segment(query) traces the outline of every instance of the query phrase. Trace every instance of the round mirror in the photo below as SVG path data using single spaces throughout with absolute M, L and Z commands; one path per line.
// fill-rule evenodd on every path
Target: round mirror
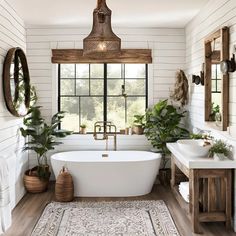
M 11 48 L 8 52 L 4 62 L 3 75 L 3 88 L 4 96 L 7 108 L 11 114 L 18 117 L 25 116 L 28 111 L 30 103 L 30 80 L 28 67 L 26 57 L 22 49 L 18 48 Z

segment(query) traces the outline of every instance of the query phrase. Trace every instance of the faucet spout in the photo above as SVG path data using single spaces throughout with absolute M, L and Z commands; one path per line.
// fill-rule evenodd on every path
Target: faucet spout
M 114 140 L 114 146 L 113 148 L 116 152 L 117 148 L 117 133 L 116 135 L 117 129 L 116 127 L 112 122 L 108 121 L 96 121 L 94 125 L 94 131 L 93 135 L 95 140 L 106 140 L 106 150 L 108 150 L 108 145 L 109 137 L 112 136 Z M 100 138 L 99 139 L 98 134 L 102 134 L 102 137 Z

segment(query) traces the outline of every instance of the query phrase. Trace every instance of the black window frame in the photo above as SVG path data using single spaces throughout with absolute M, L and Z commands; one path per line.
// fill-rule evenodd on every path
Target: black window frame
M 61 64 L 58 64 L 58 111 L 61 111 L 61 97 L 78 97 L 79 99 L 79 110 L 81 110 L 80 107 L 80 98 L 83 97 L 99 97 L 103 98 L 103 117 L 104 121 L 107 121 L 107 113 L 108 115 L 107 108 L 107 98 L 110 97 L 121 97 L 121 95 L 108 95 L 107 86 L 107 79 L 108 81 L 107 74 L 107 65 L 110 64 L 114 64 L 112 63 L 96 63 L 99 64 L 103 64 L 104 66 L 104 78 L 97 78 L 95 79 L 103 80 L 104 88 L 103 87 L 104 92 L 103 95 L 91 95 L 90 87 L 91 89 L 90 83 L 91 79 L 93 79 L 90 75 L 90 69 L 91 63 L 85 63 L 89 65 L 89 79 L 88 77 L 89 83 L 89 95 L 61 95 L 61 78 L 62 80 L 61 76 Z M 148 107 L 148 64 L 140 63 L 145 65 L 145 78 L 141 78 L 146 80 L 145 81 L 145 95 L 127 95 L 127 97 L 125 97 L 125 120 L 127 123 L 127 98 L 134 97 L 144 97 L 145 99 L 145 109 L 149 108 Z M 82 63 L 65 63 L 68 64 L 73 64 L 75 67 L 75 78 L 68 78 L 71 79 L 78 79 L 76 76 L 76 65 Z M 125 81 L 129 79 L 138 79 L 136 78 L 126 78 L 123 74 L 120 79 L 123 79 L 125 85 Z M 81 124 L 81 113 L 79 113 L 79 127 Z M 125 63 L 119 63 L 122 67 L 124 64 L 124 69 L 123 73 L 125 74 Z M 74 134 L 79 134 L 79 130 L 78 132 L 74 132 Z M 90 134 L 93 132 L 88 132 L 86 133 Z M 116 78 L 108 78 L 111 79 L 118 79 Z M 76 84 L 74 89 L 76 90 Z M 61 126 L 59 126 L 60 130 Z
M 218 78 L 218 74 L 221 73 L 220 70 L 220 64 L 218 63 L 212 63 L 217 66 L 216 67 L 214 78 L 213 77 L 212 75 L 211 83 L 214 83 L 215 85 L 215 90 L 212 90 L 211 88 L 211 93 L 216 93 L 214 94 L 221 93 L 222 88 L 220 87 L 219 89 L 218 84 L 218 82 L 223 80 Z

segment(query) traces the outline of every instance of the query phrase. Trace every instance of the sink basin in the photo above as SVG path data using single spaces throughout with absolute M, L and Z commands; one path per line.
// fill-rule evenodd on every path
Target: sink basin
M 178 140 L 177 143 L 180 149 L 187 154 L 188 154 L 195 157 L 206 157 L 208 154 L 209 150 L 211 146 L 212 145 L 203 145 L 205 144 L 203 139 L 199 139 L 201 140 Z

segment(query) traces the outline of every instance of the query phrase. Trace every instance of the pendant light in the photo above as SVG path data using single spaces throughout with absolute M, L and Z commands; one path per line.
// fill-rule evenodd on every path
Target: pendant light
M 83 54 L 86 55 L 90 54 L 109 53 L 107 52 L 114 53 L 120 53 L 121 49 L 121 39 L 113 33 L 111 25 L 111 17 L 112 11 L 108 8 L 106 4 L 106 0 L 97 0 L 97 7 L 93 12 L 93 25 L 91 33 L 83 40 Z

